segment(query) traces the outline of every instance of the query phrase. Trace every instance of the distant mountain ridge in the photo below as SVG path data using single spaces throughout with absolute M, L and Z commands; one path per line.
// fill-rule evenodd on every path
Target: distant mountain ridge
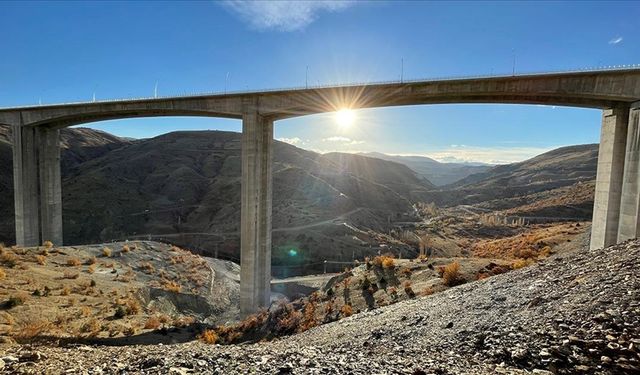
M 396 162 L 403 164 L 414 170 L 424 178 L 428 180 L 436 186 L 445 186 L 456 182 L 470 175 L 484 172 L 490 169 L 492 165 L 480 163 L 443 163 L 428 157 L 420 156 L 409 156 L 391 155 L 375 152 L 361 153 L 363 155 Z

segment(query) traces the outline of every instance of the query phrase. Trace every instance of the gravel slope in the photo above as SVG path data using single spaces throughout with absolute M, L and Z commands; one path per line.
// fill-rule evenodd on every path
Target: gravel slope
M 603 250 L 581 250 L 552 257 L 534 266 L 454 288 L 438 294 L 392 305 L 319 327 L 298 335 L 273 342 L 230 346 L 211 346 L 198 342 L 182 344 L 127 347 L 20 348 L 15 346 L 5 349 L 6 371 L 17 373 L 181 373 L 243 374 L 247 373 L 344 374 L 409 374 L 578 373 L 638 373 L 640 337 L 640 241 L 633 241 Z

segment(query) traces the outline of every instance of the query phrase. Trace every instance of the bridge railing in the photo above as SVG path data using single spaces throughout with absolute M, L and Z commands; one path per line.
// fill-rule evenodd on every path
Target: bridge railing
M 80 101 L 44 104 L 34 104 L 19 106 L 0 107 L 0 110 L 8 110 L 54 106 L 96 104 L 106 104 L 116 102 L 130 102 L 156 100 L 161 100 L 196 97 L 223 96 L 264 93 L 284 91 L 296 91 L 357 86 L 373 86 L 377 85 L 445 81 L 472 79 L 495 78 L 521 77 L 530 76 L 592 72 L 620 71 L 640 69 L 640 64 L 627 64 L 625 65 L 614 65 L 599 67 L 589 67 L 570 70 L 541 71 L 533 72 L 520 72 L 516 74 L 492 74 L 460 76 L 447 76 L 391 80 L 339 83 L 331 83 L 316 85 L 311 85 L 275 88 L 269 88 L 246 90 L 230 90 L 194 93 L 186 93 L 169 95 L 149 96 L 126 98 L 118 98 L 87 101 Z

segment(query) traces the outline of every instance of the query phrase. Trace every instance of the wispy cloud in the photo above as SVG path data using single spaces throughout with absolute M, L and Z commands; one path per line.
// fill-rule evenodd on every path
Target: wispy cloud
M 608 42 L 611 45 L 615 45 L 621 43 L 623 41 L 623 37 L 619 36 L 616 37 L 612 39 Z
M 356 145 L 365 143 L 364 141 L 358 140 L 353 140 L 347 137 L 337 136 L 333 136 L 328 138 L 325 138 L 321 141 L 326 142 L 332 142 L 345 144 L 350 145 Z
M 237 15 L 255 29 L 260 30 L 294 31 L 303 29 L 317 19 L 320 13 L 325 12 L 333 12 L 342 10 L 354 4 L 353 1 L 336 0 L 316 1 L 309 1 L 305 0 L 293 1 L 284 0 L 276 1 L 257 1 L 235 0 L 227 0 L 223 2 L 224 7 Z
M 471 163 L 476 162 L 492 164 L 504 164 L 518 162 L 528 159 L 561 146 L 547 147 L 477 147 L 461 145 L 453 145 L 448 149 L 419 155 L 411 154 L 415 156 L 424 156 L 432 158 L 441 162 L 460 162 Z
M 277 138 L 278 141 L 284 142 L 290 144 L 295 145 L 299 144 L 304 143 L 300 138 L 296 137 L 292 138 Z

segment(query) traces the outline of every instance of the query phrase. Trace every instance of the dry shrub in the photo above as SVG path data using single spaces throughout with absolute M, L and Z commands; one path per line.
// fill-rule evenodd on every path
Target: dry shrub
M 96 266 L 95 264 L 91 264 L 87 269 L 87 271 L 89 274 L 93 274 L 95 272 Z
M 45 265 L 46 263 L 46 256 L 44 255 L 37 255 L 35 256 L 36 262 L 40 265 Z
M 158 319 L 160 323 L 165 324 L 169 323 L 171 320 L 171 318 L 167 315 L 161 315 L 156 319 Z
M 190 316 L 185 316 L 174 319 L 172 324 L 174 327 L 183 328 L 195 323 L 195 318 Z
M 72 267 L 76 267 L 81 265 L 81 263 L 80 259 L 76 258 L 71 258 L 67 260 L 66 265 Z
M 177 252 L 183 250 L 177 246 L 173 245 L 172 247 L 171 245 L 170 251 Z
M 460 274 L 460 264 L 456 261 L 443 267 L 442 268 L 442 276 L 444 284 L 448 286 L 453 286 L 461 284 L 463 280 Z
M 411 282 L 409 281 L 405 281 L 404 286 L 404 290 L 408 297 L 410 298 L 414 298 L 416 295 L 411 286 Z
M 0 267 L 0 280 L 5 279 L 6 277 L 6 272 L 2 269 Z
M 112 250 L 108 247 L 104 247 L 102 250 L 102 255 L 105 257 L 111 257 L 112 255 Z
M 65 270 L 63 273 L 63 278 L 66 279 L 77 279 L 79 276 L 79 272 L 72 270 Z
M 400 274 L 408 278 L 410 278 L 412 274 L 412 270 L 408 267 L 404 267 L 406 268 L 402 268 L 402 271 L 401 269 Z
M 173 281 L 166 281 L 163 285 L 163 289 L 174 293 L 180 293 L 182 289 L 182 287 L 180 284 Z
M 511 264 L 511 268 L 515 270 L 516 269 L 518 269 L 523 268 L 532 264 L 533 262 L 533 260 L 529 259 L 518 259 Z
M 124 307 L 127 314 L 128 315 L 135 315 L 139 314 L 141 310 L 141 306 L 137 299 L 131 298 L 129 298 L 125 300 Z
M 353 314 L 353 310 L 351 306 L 351 305 L 346 304 L 342 306 L 340 310 L 341 313 L 344 317 L 348 317 L 352 315 Z
M 87 265 L 95 265 L 97 262 L 97 258 L 95 256 L 91 256 L 93 257 L 88 258 L 85 263 Z
M 126 328 L 123 333 L 126 336 L 132 336 L 138 333 L 138 331 L 137 327 L 133 326 L 130 326 Z
M 84 333 L 96 333 L 102 330 L 102 326 L 98 320 L 94 318 L 92 318 L 81 326 L 80 331 Z
M 20 328 L 15 336 L 22 338 L 33 338 L 39 336 L 43 333 L 47 331 L 53 325 L 47 320 L 36 320 L 32 321 L 28 321 L 22 324 Z
M 45 257 L 49 255 L 49 249 L 47 248 L 43 248 L 40 253 L 40 255 L 45 256 Z
M 434 289 L 432 287 L 428 287 L 424 289 L 420 292 L 421 297 L 422 296 L 427 296 L 431 295 L 435 293 Z
M 207 329 L 198 336 L 199 339 L 205 343 L 210 344 L 215 344 L 219 341 L 219 337 L 215 330 Z
M 383 261 L 382 262 L 382 266 L 387 269 L 391 269 L 395 267 L 395 263 L 393 258 L 388 257 L 384 257 Z
M 153 265 L 149 262 L 145 262 L 140 265 L 140 269 L 144 272 L 148 274 L 153 274 L 155 273 L 155 269 Z
M 53 248 L 53 243 L 50 241 L 45 241 L 44 240 L 43 245 L 45 248 L 45 249 L 49 250 L 49 249 Z
M 393 257 L 386 255 L 383 255 L 374 257 L 372 262 L 373 266 L 380 268 L 385 268 L 390 269 L 395 267 L 395 263 Z
M 15 324 L 15 320 L 11 314 L 7 312 L 1 311 L 0 312 L 0 317 L 4 320 L 4 324 L 11 326 Z
M 6 251 L 0 255 L 0 263 L 10 268 L 12 268 L 19 264 L 18 256 L 13 253 Z
M 145 322 L 144 329 L 149 329 L 154 330 L 158 329 L 161 325 L 161 322 L 159 318 L 157 317 L 149 317 L 147 321 Z
M 80 310 L 81 316 L 85 317 L 89 317 L 91 315 L 92 311 L 90 307 L 86 306 L 82 306 Z
M 71 288 L 69 286 L 65 285 L 62 289 L 61 294 L 62 296 L 66 296 L 70 295 L 71 291 Z
M 482 280 L 487 278 L 490 277 L 490 274 L 485 272 L 478 272 L 476 275 L 476 280 Z
M 131 251 L 129 250 L 131 250 L 129 246 L 125 244 L 124 246 L 123 244 L 122 251 L 122 252 L 127 253 Z

